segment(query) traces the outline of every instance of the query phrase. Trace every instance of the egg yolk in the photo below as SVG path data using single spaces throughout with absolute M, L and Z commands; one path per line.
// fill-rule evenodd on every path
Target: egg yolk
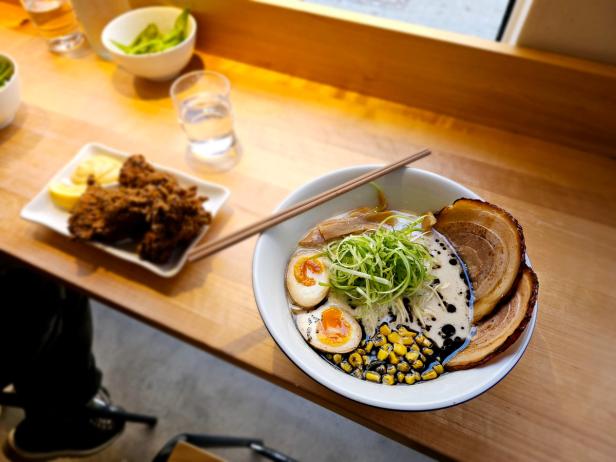
M 294 276 L 297 281 L 305 286 L 313 286 L 316 282 L 314 278 L 308 276 L 308 269 L 313 273 L 318 274 L 323 271 L 323 265 L 318 260 L 314 260 L 310 257 L 300 257 L 296 262 L 294 266 Z
M 348 340 L 351 332 L 351 327 L 349 323 L 344 320 L 343 313 L 340 309 L 332 307 L 323 311 L 321 318 L 317 326 L 317 338 L 323 343 L 333 346 L 337 346 L 345 344 Z

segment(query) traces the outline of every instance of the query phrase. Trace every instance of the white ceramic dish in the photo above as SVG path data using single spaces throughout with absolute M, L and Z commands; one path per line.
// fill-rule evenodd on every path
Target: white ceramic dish
M 5 54 L 0 54 L 2 56 L 10 60 L 15 68 L 10 80 L 0 87 L 0 129 L 4 128 L 12 123 L 20 105 L 20 83 L 18 66 L 15 60 L 11 57 Z
M 527 328 L 517 341 L 505 351 L 487 364 L 473 369 L 448 373 L 433 381 L 424 382 L 411 386 L 387 386 L 359 380 L 336 369 L 320 357 L 304 340 L 296 328 L 287 304 L 284 282 L 284 276 L 288 260 L 298 241 L 309 229 L 322 220 L 357 207 L 376 203 L 374 189 L 369 185 L 365 185 L 281 224 L 261 235 L 256 245 L 253 261 L 253 288 L 260 313 L 268 330 L 285 354 L 308 375 L 330 389 L 353 400 L 374 406 L 396 410 L 415 411 L 432 410 L 456 405 L 478 396 L 500 381 L 515 365 L 525 351 L 535 326 L 537 305 Z M 391 207 L 419 212 L 438 210 L 461 197 L 480 198 L 477 194 L 453 181 L 432 173 L 416 169 L 407 168 L 396 171 L 376 181 L 382 186 Z M 277 210 L 285 209 L 293 204 L 347 181 L 378 167 L 374 165 L 353 167 L 332 172 L 305 184 L 290 195 L 280 204 Z
M 117 158 L 123 162 L 130 154 L 96 143 L 90 143 L 83 146 L 74 158 L 61 169 L 21 211 L 21 217 L 26 220 L 41 224 L 65 236 L 70 236 L 68 225 L 69 213 L 59 208 L 51 201 L 48 191 L 48 183 L 69 178 L 79 163 L 91 156 L 101 154 Z M 162 264 L 157 264 L 141 259 L 131 248 L 122 248 L 101 243 L 94 242 L 90 244 L 115 256 L 143 267 L 163 277 L 171 277 L 175 275 L 182 269 L 187 259 L 187 253 L 207 232 L 209 226 L 205 226 L 201 232 L 186 249 L 174 253 L 169 262 Z M 171 174 L 176 178 L 182 186 L 191 186 L 196 185 L 200 195 L 204 195 L 209 198 L 204 204 L 204 208 L 211 213 L 213 219 L 230 195 L 229 190 L 223 186 L 193 177 L 179 171 L 161 166 L 156 164 L 152 164 L 157 170 Z
M 175 21 L 182 9 L 174 7 L 154 6 L 131 10 L 115 18 L 106 25 L 101 34 L 101 42 L 116 63 L 134 75 L 144 78 L 157 81 L 164 81 L 174 78 L 187 65 L 194 51 L 197 25 L 193 16 L 189 15 L 189 28 L 188 37 L 179 44 L 162 52 L 139 55 L 128 55 L 111 42 L 116 41 L 122 44 L 129 44 L 150 23 L 155 23 L 164 34 L 172 29 Z

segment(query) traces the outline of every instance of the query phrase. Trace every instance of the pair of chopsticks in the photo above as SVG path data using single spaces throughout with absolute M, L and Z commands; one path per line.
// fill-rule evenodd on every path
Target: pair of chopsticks
M 188 260 L 192 262 L 211 255 L 270 228 L 349 191 L 385 175 L 401 167 L 430 155 L 432 150 L 424 149 L 418 152 L 358 177 L 324 192 L 300 202 L 287 209 L 272 215 L 217 240 L 194 247 L 188 254 Z

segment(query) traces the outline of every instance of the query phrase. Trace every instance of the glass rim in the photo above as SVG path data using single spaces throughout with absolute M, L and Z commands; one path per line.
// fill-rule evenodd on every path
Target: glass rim
M 175 79 L 171 85 L 169 92 L 171 97 L 173 101 L 176 101 L 178 92 L 176 92 L 176 89 L 179 84 L 190 78 L 197 76 L 210 76 L 218 78 L 224 85 L 224 89 L 221 93 L 226 97 L 228 97 L 230 93 L 231 85 L 229 80 L 226 76 L 221 73 L 215 71 L 205 70 L 195 70 L 182 75 Z

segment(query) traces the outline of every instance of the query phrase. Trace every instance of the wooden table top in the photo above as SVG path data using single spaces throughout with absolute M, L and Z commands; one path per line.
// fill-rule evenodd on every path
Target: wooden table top
M 616 322 L 616 160 L 535 139 L 404 106 L 207 55 L 199 55 L 204 64 L 230 77 L 237 132 L 244 150 L 242 162 L 228 173 L 200 175 L 230 188 L 233 195 L 211 228 L 210 237 L 220 236 L 268 214 L 289 192 L 318 175 L 349 165 L 388 162 L 419 147 L 431 146 L 436 152 L 417 166 L 452 178 L 512 212 L 524 226 L 528 250 L 541 282 L 537 328 L 525 355 L 513 371 L 490 391 L 467 403 L 437 412 L 400 413 L 364 406 L 332 393 L 305 375 L 280 352 L 260 320 L 251 289 L 251 264 L 254 238 L 186 268 L 178 277 L 168 280 L 19 218 L 19 211 L 86 142 L 98 141 L 123 150 L 143 153 L 153 161 L 192 173 L 184 158 L 185 138 L 176 121 L 166 85 L 141 81 L 91 54 L 77 58 L 54 56 L 28 26 L 16 26 L 17 8 L 2 5 L 1 48 L 17 59 L 21 74 L 23 103 L 14 123 L 0 132 L 0 250 L 57 277 L 120 310 L 403 443 L 454 458 L 486 460 L 521 459 L 606 460 L 616 452 L 616 355 L 610 346 Z

